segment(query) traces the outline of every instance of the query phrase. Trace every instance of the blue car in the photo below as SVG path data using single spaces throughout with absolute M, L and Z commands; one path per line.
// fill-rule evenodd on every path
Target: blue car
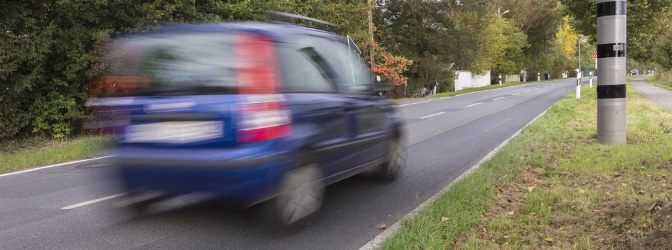
M 114 39 L 104 47 L 106 68 L 99 78 L 123 88 L 128 120 L 121 130 L 118 142 L 112 153 L 119 170 L 119 177 L 130 198 L 138 197 L 137 207 L 146 206 L 149 202 L 176 195 L 198 192 L 218 195 L 237 206 L 263 205 L 276 223 L 290 225 L 319 210 L 325 186 L 366 171 L 375 173 L 385 180 L 394 180 L 404 165 L 403 130 L 400 115 L 391 102 L 378 94 L 379 90 L 370 73 L 359 57 L 359 50 L 351 40 L 321 29 L 285 23 L 270 23 L 249 21 L 191 25 L 169 25 L 151 32 Z

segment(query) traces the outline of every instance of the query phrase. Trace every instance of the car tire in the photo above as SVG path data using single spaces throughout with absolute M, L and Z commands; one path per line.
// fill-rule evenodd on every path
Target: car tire
M 267 202 L 267 213 L 270 213 L 272 224 L 283 226 L 294 225 L 305 220 L 312 214 L 319 210 L 323 200 L 324 192 L 323 175 L 318 165 L 314 163 L 306 164 L 302 162 L 302 167 L 294 169 L 284 174 L 279 183 L 279 194 L 275 197 Z
M 392 138 L 388 144 L 388 146 L 384 162 L 379 168 L 379 176 L 382 180 L 387 181 L 392 181 L 396 179 L 404 166 L 405 166 L 406 154 L 401 138 L 397 136 L 397 137 Z

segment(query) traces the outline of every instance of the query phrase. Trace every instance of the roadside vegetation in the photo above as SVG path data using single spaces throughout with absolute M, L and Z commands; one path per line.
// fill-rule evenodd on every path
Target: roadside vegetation
M 98 137 L 90 136 L 62 139 L 42 138 L 32 137 L 27 139 L 7 141 L 0 142 L 0 174 L 16 171 L 33 167 L 59 163 L 87 158 L 95 155 L 106 149 L 112 142 L 112 138 L 101 136 Z
M 672 71 L 668 72 L 659 73 L 655 76 L 647 77 L 647 81 L 659 87 L 664 88 L 668 90 L 672 90 Z
M 546 248 L 569 249 L 664 249 L 672 245 L 672 210 L 670 181 L 672 171 L 672 112 L 652 102 L 633 89 L 628 88 L 627 105 L 627 145 L 603 145 L 597 142 L 597 126 L 596 93 L 584 87 L 581 100 L 576 100 L 574 94 L 569 94 L 513 139 L 490 160 L 481 165 L 479 169 L 454 184 L 434 202 L 409 219 L 400 222 L 400 228 L 383 244 L 382 249 L 542 249 Z

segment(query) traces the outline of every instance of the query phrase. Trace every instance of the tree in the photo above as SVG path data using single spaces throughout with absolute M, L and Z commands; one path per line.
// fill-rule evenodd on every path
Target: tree
M 43 17 L 49 15 L 46 4 L 29 1 L 1 1 L 0 6 L 0 47 L 0 87 L 1 91 L 0 100 L 2 107 L 0 111 L 0 138 L 8 137 L 18 133 L 30 123 L 29 119 L 30 115 L 25 110 L 31 101 L 28 97 L 38 82 L 44 80 L 43 74 L 47 67 L 45 61 L 53 43 L 52 36 L 56 27 L 51 21 Z

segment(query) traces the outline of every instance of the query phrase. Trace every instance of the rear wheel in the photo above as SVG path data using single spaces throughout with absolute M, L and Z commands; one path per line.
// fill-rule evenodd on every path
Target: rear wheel
M 269 208 L 274 224 L 287 225 L 291 225 L 303 220 L 310 215 L 316 212 L 321 206 L 324 194 L 324 186 L 322 181 L 322 174 L 317 164 L 312 163 L 290 171 L 284 175 L 280 182 L 279 188 L 281 191 L 279 195 L 268 202 Z
M 405 150 L 403 147 L 402 140 L 398 137 L 394 137 L 389 143 L 385 158 L 385 162 L 380 167 L 379 172 L 379 176 L 384 180 L 390 181 L 395 180 L 402 168 L 405 164 Z

